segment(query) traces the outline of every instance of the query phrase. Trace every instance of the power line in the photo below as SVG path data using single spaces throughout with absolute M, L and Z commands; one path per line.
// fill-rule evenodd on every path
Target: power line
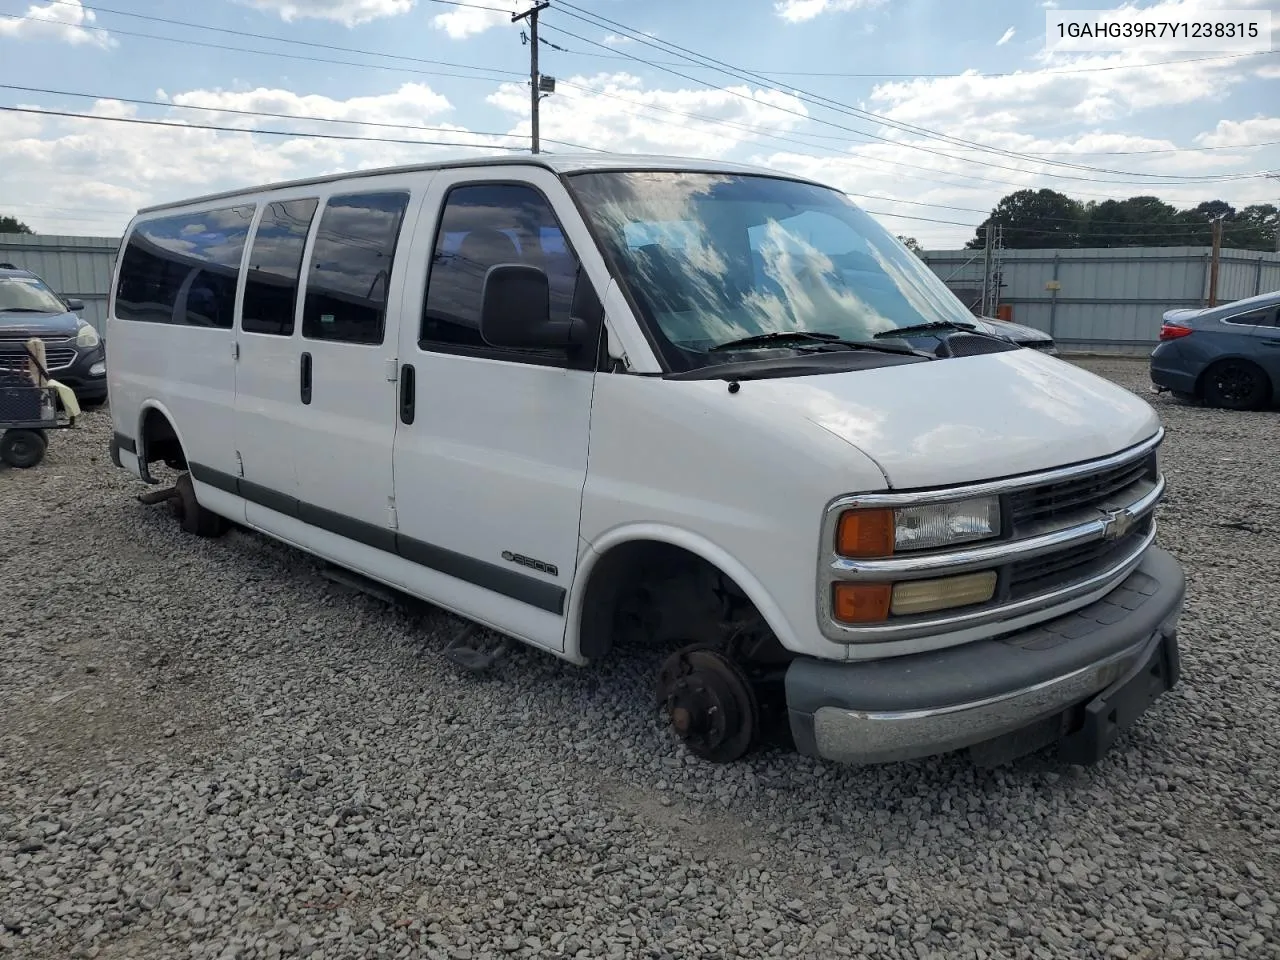
M 245 54 L 250 54 L 301 61 L 407 73 L 428 76 L 434 76 L 493 83 L 506 81 L 510 76 L 519 75 L 509 71 L 501 71 L 491 68 L 467 68 L 502 75 L 497 77 L 462 74 L 372 63 L 363 63 L 295 54 L 279 51 L 258 50 L 185 38 L 171 37 L 86 24 L 74 25 L 76 29 L 91 30 L 107 34 L 133 37 Z M 43 19 L 24 16 L 2 15 L 6 20 L 46 23 L 51 22 Z M 277 42 L 294 42 L 262 34 L 261 39 Z M 61 3 L 65 0 L 53 0 Z M 193 24 L 197 28 L 204 28 Z
M 281 36 L 240 31 L 187 21 L 153 16 L 99 6 L 90 8 L 96 11 L 181 26 L 229 33 L 235 35 L 274 42 L 289 43 L 353 53 L 360 55 L 401 60 L 420 63 L 455 66 L 447 61 L 437 61 L 326 44 L 317 44 Z M 427 71 L 380 64 L 369 64 L 269 51 L 256 50 L 130 31 L 114 30 L 118 34 L 153 40 L 209 47 L 213 49 L 230 50 L 258 55 L 348 66 L 358 68 L 380 69 L 417 74 L 499 82 L 496 77 L 462 76 L 435 71 Z M 817 149 L 843 156 L 848 155 L 820 144 L 788 137 L 783 137 L 750 125 L 674 110 L 657 105 L 637 103 L 588 85 L 562 82 L 562 87 L 567 86 L 625 103 L 634 108 L 660 112 L 747 131 L 783 143 L 798 145 L 811 150 Z M 902 166 L 943 175 L 1007 186 L 1014 186 L 1009 182 L 967 174 L 908 164 L 903 161 L 888 161 L 870 157 L 860 158 L 873 163 L 893 163 L 895 167 Z M 513 71 L 506 71 L 495 68 L 477 68 L 464 65 L 455 65 L 470 69 L 518 77 L 523 75 Z M 499 11 L 501 8 L 449 1 L 449 5 Z M 848 142 L 848 138 L 814 133 L 805 136 Z M 952 182 L 919 177 L 914 178 L 951 186 L 961 186 Z M 82 27 L 108 33 L 112 29 L 96 26 Z M 70 0 L 49 0 L 56 3 L 70 3 Z M 1034 171 L 1017 171 L 1022 173 L 1034 175 Z M 886 141 L 894 145 L 902 145 L 896 141 Z M 36 18 L 11 17 L 18 20 Z M 446 0 L 430 0 L 430 2 L 446 2 Z M 1093 194 L 1097 197 L 1107 197 L 1102 194 Z M 857 161 L 846 161 L 858 166 Z M 563 145 L 574 146 L 569 141 Z
M 524 139 L 521 135 L 503 132 L 482 131 L 439 126 L 400 124 L 372 121 L 322 117 L 249 110 L 226 107 L 213 107 L 154 100 L 111 96 L 7 84 L 0 84 L 0 89 L 86 99 L 107 100 L 129 104 L 229 114 L 243 116 L 319 123 L 344 124 L 381 128 L 464 134 L 515 139 Z M 544 138 L 549 142 L 590 152 L 602 152 L 595 148 L 571 142 Z M 245 128 L 240 132 L 254 132 L 252 128 Z
M 114 117 L 37 108 L 0 106 L 0 112 L 5 112 L 54 116 L 82 120 L 91 120 L 191 130 L 203 130 L 240 133 L 252 136 L 257 135 L 278 136 L 307 139 L 371 142 L 421 146 L 442 146 L 469 149 L 489 149 L 513 152 L 524 152 L 522 147 L 482 144 L 470 144 L 447 141 L 352 136 L 348 135 L 290 131 L 261 128 L 238 128 L 221 125 L 190 123 L 139 118 Z
M 1018 159 L 1036 159 L 1020 153 L 944 134 L 919 126 L 898 121 L 891 118 L 849 106 L 838 101 L 800 90 L 794 90 L 794 95 L 806 102 L 814 102 L 832 109 L 864 119 L 873 120 L 901 130 L 956 145 L 961 145 Z M 607 24 L 624 32 L 632 34 L 632 38 L 648 46 L 661 50 L 665 47 L 678 52 L 687 60 L 700 59 L 718 68 L 727 75 L 749 80 L 753 75 L 723 61 L 701 54 L 675 43 L 660 41 L 664 46 L 658 46 L 643 35 L 635 36 L 636 31 L 614 20 L 589 12 L 566 0 L 560 4 L 569 16 L 597 27 Z M 1091 172 L 1119 176 L 1156 176 L 1168 180 L 1180 181 L 1233 180 L 1257 175 L 1237 175 L 1209 178 L 1167 174 L 1145 174 L 1092 167 L 1080 164 L 1071 164 L 1064 161 L 1041 160 L 1037 162 Z M 980 161 L 965 157 L 959 157 L 967 162 L 984 164 L 1007 169 L 989 161 Z M 889 142 L 898 142 L 857 130 L 860 135 Z M 1066 179 L 1085 179 L 1064 174 L 1045 174 Z M 576 38 L 600 47 L 601 45 L 581 37 Z M 929 150 L 917 144 L 911 146 L 916 149 Z M 769 78 L 754 74 L 757 80 Z
M 1227 182 L 1258 177 L 1262 174 L 1219 175 L 1211 177 L 1168 174 L 1145 174 L 1042 159 L 952 136 L 850 106 L 810 92 L 797 89 L 790 92 L 799 100 L 866 120 L 870 120 L 929 139 L 1021 160 L 1078 170 L 1094 174 L 1129 177 L 1157 177 L 1161 179 L 1134 182 L 1166 185 L 1182 182 Z M 560 10 L 569 16 L 591 26 L 602 28 L 607 24 L 643 44 L 668 53 L 674 52 L 692 62 L 705 61 L 701 66 L 712 68 L 740 80 L 770 83 L 767 77 L 750 73 L 725 62 L 696 52 L 671 42 L 661 41 L 662 47 L 626 25 L 585 10 L 566 0 L 561 1 Z M 813 117 L 807 113 L 775 105 L 774 109 L 845 130 L 860 137 L 936 154 L 953 160 L 974 163 L 1024 174 L 1036 172 L 942 152 L 925 146 L 896 140 Z M 624 52 L 622 56 L 698 83 L 705 82 Z M 1097 180 L 1096 176 L 1086 177 L 1040 171 L 1039 175 L 1075 180 Z M 605 45 L 557 27 L 558 31 L 585 43 L 601 47 Z M 737 96 L 755 100 L 737 91 L 719 88 Z
M 278 35 L 258 33 L 111 8 L 97 5 L 81 4 L 75 0 L 47 0 L 47 2 L 76 7 L 95 12 L 181 27 L 185 27 L 253 39 L 265 40 L 339 52 L 459 69 L 476 70 L 519 77 L 522 73 L 497 68 L 479 67 L 467 64 L 394 54 L 297 39 Z M 501 12 L 501 8 L 461 2 L 457 0 L 429 0 L 433 2 L 459 7 Z M 90 28 L 106 32 L 120 32 L 124 35 L 133 35 L 112 28 L 96 27 Z M 31 20 L 40 18 L 22 17 L 17 19 Z
M 817 71 L 797 71 L 750 68 L 751 72 L 767 77 L 789 77 L 794 76 L 842 79 L 889 79 L 893 80 L 974 78 L 979 79 L 995 79 L 1029 75 L 1026 71 L 1018 71 L 991 73 L 975 73 L 968 71 L 956 73 L 908 73 Z M 1113 71 L 1158 68 L 1188 63 L 1236 60 L 1268 55 L 1270 51 L 1141 63 L 1036 71 L 1037 76 L 1069 75 Z M 576 56 L 599 59 L 623 60 L 630 59 L 624 55 L 586 52 L 557 47 L 560 52 Z M 702 66 L 712 69 L 706 65 L 683 62 L 654 60 L 655 66 Z

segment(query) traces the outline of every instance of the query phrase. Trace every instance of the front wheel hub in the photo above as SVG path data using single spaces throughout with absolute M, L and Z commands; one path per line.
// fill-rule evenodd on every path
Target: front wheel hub
M 736 665 L 719 652 L 701 647 L 689 647 L 671 656 L 661 668 L 658 681 L 658 701 L 673 731 L 695 755 L 714 762 L 730 762 L 744 756 L 755 743 L 759 727 L 759 708 L 750 682 Z

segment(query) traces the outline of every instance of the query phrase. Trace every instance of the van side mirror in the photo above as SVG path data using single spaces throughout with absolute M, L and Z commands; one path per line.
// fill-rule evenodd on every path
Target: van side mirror
M 82 312 L 85 308 L 85 303 L 81 300 L 72 298 L 65 301 L 68 308 L 71 312 Z
M 589 331 L 586 322 L 580 319 L 552 320 L 550 314 L 550 285 L 546 273 L 538 267 L 520 264 L 498 264 L 489 268 L 485 276 L 480 315 L 480 333 L 485 342 L 494 347 L 520 349 L 555 349 L 570 352 L 584 346 Z

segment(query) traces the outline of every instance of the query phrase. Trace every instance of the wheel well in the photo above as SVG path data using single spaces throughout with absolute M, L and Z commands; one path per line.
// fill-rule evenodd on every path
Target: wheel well
M 588 660 L 600 660 L 616 646 L 663 646 L 701 642 L 725 645 L 736 640 L 750 641 L 741 654 L 759 662 L 784 662 L 792 656 L 782 647 L 754 605 L 735 581 L 712 563 L 681 547 L 657 541 L 632 541 L 615 546 L 597 561 L 586 584 L 580 621 L 580 653 Z
M 162 461 L 176 469 L 187 469 L 185 455 L 175 430 L 167 417 L 156 408 L 150 408 L 144 413 L 139 440 L 139 460 L 141 465 Z
M 1266 399 L 1270 399 L 1275 392 L 1275 388 L 1270 377 L 1260 364 L 1248 357 L 1242 356 L 1225 356 L 1216 358 L 1205 366 L 1198 376 L 1195 385 L 1195 395 L 1199 398 L 1204 399 L 1204 388 L 1205 380 L 1211 370 L 1222 363 L 1235 362 L 1253 367 L 1261 375 L 1266 388 Z

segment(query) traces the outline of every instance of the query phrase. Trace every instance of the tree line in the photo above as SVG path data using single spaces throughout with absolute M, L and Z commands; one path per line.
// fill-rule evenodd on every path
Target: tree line
M 1280 230 L 1280 212 L 1274 204 L 1254 204 L 1239 209 L 1222 200 L 1207 201 L 1183 210 L 1152 196 L 1136 196 L 1124 200 L 1080 201 L 1051 189 L 1013 191 L 1001 199 L 966 244 L 966 250 L 985 247 L 987 230 L 999 224 L 1003 247 L 1017 249 L 1134 247 L 1139 246 L 1211 246 L 1213 220 L 1223 219 L 1222 247 L 1248 250 L 1275 251 Z

